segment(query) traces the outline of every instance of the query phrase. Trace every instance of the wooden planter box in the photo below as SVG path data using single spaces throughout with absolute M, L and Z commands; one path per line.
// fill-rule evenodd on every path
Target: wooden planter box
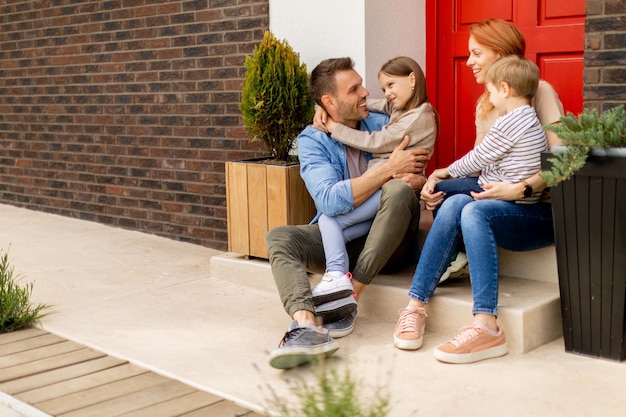
M 570 179 L 559 184 L 551 190 L 562 314 L 565 351 L 620 361 L 626 358 L 626 149 L 614 149 L 616 156 L 591 154 L 585 166 Z M 552 154 L 544 154 L 544 170 L 550 166 L 546 159 Z
M 267 231 L 277 226 L 289 224 L 293 225 L 310 223 L 316 212 L 314 204 L 299 173 L 300 164 L 288 165 L 270 165 L 263 163 L 264 159 L 226 162 L 226 180 L 227 213 L 228 231 L 228 245 L 229 251 L 260 258 L 268 258 L 265 237 Z

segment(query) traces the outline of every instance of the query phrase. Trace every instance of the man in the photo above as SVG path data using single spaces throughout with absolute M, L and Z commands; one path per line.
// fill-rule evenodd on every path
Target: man
M 324 303 L 316 306 L 313 301 L 310 283 L 307 271 L 324 272 L 325 257 L 318 225 L 282 226 L 269 231 L 266 238 L 270 264 L 285 310 L 294 319 L 279 347 L 270 353 L 270 365 L 279 369 L 287 369 L 309 362 L 319 356 L 331 356 L 339 347 L 333 338 L 347 335 L 352 331 L 356 313 L 356 300 L 367 285 L 391 259 L 415 263 L 415 237 L 419 223 L 420 207 L 416 194 L 426 181 L 421 172 L 428 158 L 428 150 L 404 150 L 408 142 L 408 138 L 395 150 L 387 162 L 375 169 L 365 172 L 371 155 L 345 146 L 334 140 L 326 133 L 309 126 L 298 137 L 298 150 L 302 176 L 318 210 L 332 216 L 350 211 L 361 204 L 379 189 L 383 189 L 378 211 L 368 235 L 347 243 L 347 248 L 350 255 L 354 294 L 347 295 L 339 289 L 328 288 Z M 388 117 L 378 114 L 369 114 L 365 104 L 369 92 L 362 86 L 362 79 L 354 69 L 350 58 L 324 60 L 313 70 L 309 82 L 311 93 L 317 104 L 323 107 L 334 121 L 350 127 L 368 131 L 379 130 L 388 122 Z M 324 329 L 317 328 L 316 316 L 324 322 Z

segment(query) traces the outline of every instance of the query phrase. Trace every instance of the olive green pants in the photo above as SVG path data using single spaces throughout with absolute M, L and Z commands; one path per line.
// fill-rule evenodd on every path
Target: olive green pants
M 368 235 L 347 243 L 347 248 L 350 259 L 350 268 L 354 279 L 364 284 L 369 284 L 382 269 L 397 270 L 417 261 L 416 237 L 419 224 L 420 210 L 419 201 L 412 189 L 401 180 L 391 180 L 384 185 L 378 211 Z M 285 310 L 291 317 L 298 310 L 314 311 L 309 278 L 307 272 L 323 273 L 325 269 L 325 258 L 321 236 L 317 224 L 281 226 L 268 231 L 266 240 L 271 268 Z

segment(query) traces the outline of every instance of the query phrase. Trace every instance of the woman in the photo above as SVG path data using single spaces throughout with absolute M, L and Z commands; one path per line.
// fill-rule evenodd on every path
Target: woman
M 409 293 L 409 304 L 398 312 L 400 316 L 394 332 L 394 343 L 397 348 L 413 350 L 421 347 L 427 314 L 426 306 L 460 243 L 464 244 L 468 259 L 474 304 L 473 309 L 474 320 L 447 343 L 436 348 L 434 354 L 441 361 L 453 363 L 468 363 L 504 355 L 507 351 L 504 333 L 497 321 L 498 281 L 498 246 L 513 251 L 528 251 L 553 244 L 552 213 L 546 193 L 538 204 L 516 204 L 515 201 L 544 190 L 546 185 L 537 173 L 523 181 L 515 183 L 494 182 L 483 186 L 484 192 L 454 195 L 444 199 L 443 192 L 434 192 L 436 183 L 444 179 L 431 174 L 421 193 L 422 199 L 431 210 L 441 205 L 425 242 Z M 470 26 L 469 54 L 467 65 L 473 72 L 477 83 L 484 84 L 486 70 L 499 58 L 509 55 L 524 56 L 525 42 L 522 34 L 513 24 L 499 19 L 489 19 Z M 546 82 L 541 80 L 532 104 L 542 125 L 556 123 L 563 113 L 562 105 L 554 89 Z M 478 100 L 476 108 L 476 144 L 481 142 L 485 134 L 499 116 L 489 101 L 489 94 L 487 90 Z M 558 136 L 546 131 L 549 147 L 559 143 Z

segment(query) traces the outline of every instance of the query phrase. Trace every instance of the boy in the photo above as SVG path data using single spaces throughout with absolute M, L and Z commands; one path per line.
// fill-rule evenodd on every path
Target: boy
M 522 181 L 539 171 L 541 167 L 541 152 L 548 150 L 545 133 L 530 102 L 536 91 L 539 81 L 539 70 L 533 62 L 515 55 L 502 57 L 491 66 L 485 75 L 486 87 L 490 94 L 489 101 L 501 115 L 479 145 L 446 168 L 434 170 L 429 179 L 437 180 L 436 191 L 444 191 L 447 196 L 461 193 L 482 192 L 482 186 L 491 182 L 501 181 L 515 183 Z M 540 198 L 540 193 L 532 193 L 532 188 L 526 187 L 523 198 L 515 203 L 536 203 Z M 479 177 L 470 175 L 480 171 Z

